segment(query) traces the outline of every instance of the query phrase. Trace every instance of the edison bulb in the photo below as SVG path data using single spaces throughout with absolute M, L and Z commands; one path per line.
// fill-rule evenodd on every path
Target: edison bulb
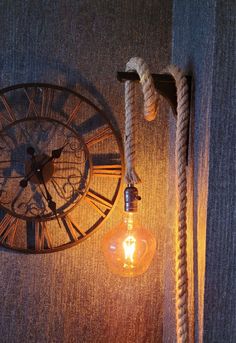
M 103 239 L 102 246 L 105 259 L 110 270 L 114 273 L 122 276 L 129 277 L 136 276 L 144 273 L 150 265 L 155 253 L 156 247 L 156 241 L 154 235 L 148 230 L 140 226 L 137 220 L 137 212 L 125 212 L 123 220 L 118 226 L 108 232 Z

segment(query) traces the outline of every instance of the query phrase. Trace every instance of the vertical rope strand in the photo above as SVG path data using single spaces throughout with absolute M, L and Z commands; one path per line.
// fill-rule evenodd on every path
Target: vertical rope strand
M 125 84 L 125 139 L 124 137 L 125 153 L 126 167 L 125 180 L 127 184 L 136 184 L 140 182 L 140 179 L 135 169 L 136 153 L 136 119 L 134 106 L 135 102 L 135 86 L 134 82 L 130 81 L 126 81 Z M 153 81 L 148 67 L 144 60 L 138 57 L 135 57 L 130 59 L 126 66 L 126 71 L 137 71 L 140 77 L 140 82 L 142 87 L 144 98 L 144 116 L 146 120 L 152 120 L 155 118 L 157 109 L 157 95 Z
M 189 342 L 188 333 L 189 330 L 188 325 L 188 282 L 187 259 L 187 219 L 186 215 L 187 211 L 187 186 L 186 165 L 187 139 L 189 115 L 188 90 L 187 81 L 183 73 L 178 67 L 172 65 L 167 67 L 166 72 L 170 74 L 175 79 L 177 92 L 177 114 L 176 133 L 175 152 L 177 180 L 177 230 L 176 261 L 176 312 L 177 334 L 177 339 L 178 343 Z
M 182 72 L 178 67 L 171 65 L 165 71 L 175 79 L 177 92 L 177 112 L 176 135 L 175 149 L 176 153 L 177 193 L 177 212 L 178 214 L 176 232 L 177 230 L 176 269 L 176 323 L 177 339 L 178 343 L 185 343 L 189 341 L 188 332 L 188 283 L 187 260 L 187 220 L 186 216 L 187 208 L 187 186 L 186 163 L 187 138 L 189 115 L 188 92 L 187 81 Z M 138 183 L 140 180 L 135 170 L 135 159 L 136 155 L 135 146 L 135 135 L 136 131 L 135 122 L 134 99 L 134 83 L 130 81 L 126 81 L 125 86 L 125 144 L 126 174 L 125 179 L 127 183 Z M 136 71 L 139 75 L 144 97 L 144 116 L 146 120 L 154 120 L 157 110 L 157 95 L 150 72 L 146 63 L 141 58 L 135 57 L 130 59 L 126 66 L 126 71 Z

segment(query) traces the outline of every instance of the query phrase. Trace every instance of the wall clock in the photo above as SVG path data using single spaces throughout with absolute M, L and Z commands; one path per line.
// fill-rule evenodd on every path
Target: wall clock
M 123 173 L 123 155 L 121 141 L 119 135 L 112 126 L 106 115 L 93 103 L 78 93 L 63 87 L 46 84 L 21 84 L 0 90 L 0 241 L 3 246 L 23 252 L 34 253 L 43 253 L 56 251 L 70 247 L 82 241 L 91 235 L 107 218 L 114 206 L 121 188 L 121 181 Z

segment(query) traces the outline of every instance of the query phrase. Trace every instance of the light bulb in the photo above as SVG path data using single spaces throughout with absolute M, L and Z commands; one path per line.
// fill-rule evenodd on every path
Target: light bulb
M 148 230 L 140 226 L 137 220 L 137 212 L 125 212 L 123 220 L 119 225 L 108 232 L 104 235 L 102 246 L 105 259 L 110 270 L 114 273 L 119 275 L 128 277 L 143 274 L 148 268 L 154 256 L 156 248 L 156 241 L 152 233 Z

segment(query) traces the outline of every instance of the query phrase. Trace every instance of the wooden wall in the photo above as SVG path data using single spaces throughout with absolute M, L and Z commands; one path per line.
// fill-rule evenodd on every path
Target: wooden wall
M 195 256 L 194 280 L 195 292 L 195 341 L 207 343 L 232 343 L 236 341 L 236 249 L 235 230 L 236 226 L 235 209 L 235 145 L 236 141 L 235 98 L 235 16 L 236 10 L 235 1 L 228 0 L 204 1 L 181 1 L 175 0 L 173 8 L 173 45 L 172 49 L 173 61 L 183 67 L 194 78 L 194 92 L 192 106 L 192 131 L 191 135 L 192 155 L 190 167 L 193 173 L 193 229 Z

